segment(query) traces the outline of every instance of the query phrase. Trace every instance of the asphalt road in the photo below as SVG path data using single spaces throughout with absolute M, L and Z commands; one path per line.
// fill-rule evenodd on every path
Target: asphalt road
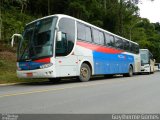
M 89 82 L 76 82 L 75 80 L 63 81 L 58 84 L 54 84 L 47 82 L 38 83 L 26 84 L 7 86 L 0 86 L 0 113 L 37 113 L 39 114 L 46 113 L 57 114 L 55 113 L 66 114 L 71 113 L 75 114 L 75 113 L 79 114 L 100 113 L 154 113 L 160 113 L 160 72 L 156 72 L 155 74 L 149 75 L 136 75 L 132 77 L 123 77 L 119 76 L 111 78 L 99 78 L 93 79 Z

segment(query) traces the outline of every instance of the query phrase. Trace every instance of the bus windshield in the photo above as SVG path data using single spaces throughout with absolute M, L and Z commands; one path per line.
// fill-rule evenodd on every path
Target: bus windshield
M 144 51 L 142 50 L 140 51 L 141 59 L 141 63 L 144 64 L 148 64 L 149 62 L 149 56 L 148 51 Z
M 57 18 L 52 17 L 37 21 L 26 26 L 24 31 L 23 34 L 23 39 L 20 41 L 18 49 L 18 61 L 28 60 L 37 59 L 43 57 L 47 57 L 52 56 L 53 52 L 53 42 L 55 26 Z M 52 29 L 53 27 L 54 29 Z

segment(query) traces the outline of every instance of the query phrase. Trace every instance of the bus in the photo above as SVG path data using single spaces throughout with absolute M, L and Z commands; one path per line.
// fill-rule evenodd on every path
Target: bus
M 160 63 L 155 63 L 154 68 L 155 71 L 160 71 Z
M 155 69 L 154 71 L 155 59 L 153 57 L 152 53 L 147 49 L 140 49 L 141 63 L 141 71 L 142 73 L 146 73 L 151 74 L 149 73 L 154 73 Z
M 23 34 L 14 34 L 12 37 L 12 46 L 14 43 L 14 38 L 19 38 L 20 40 L 18 47 L 17 54 L 17 73 L 18 77 L 23 78 L 49 78 L 50 81 L 58 81 L 62 78 L 67 77 L 77 77 L 81 81 L 89 81 L 92 75 L 109 75 L 122 74 L 125 76 L 131 76 L 135 73 L 140 72 L 140 62 L 139 45 L 136 43 L 119 36 L 95 26 L 83 21 L 67 15 L 56 14 L 38 19 L 26 25 Z
M 158 64 L 158 71 L 160 71 L 160 63 L 156 63 Z

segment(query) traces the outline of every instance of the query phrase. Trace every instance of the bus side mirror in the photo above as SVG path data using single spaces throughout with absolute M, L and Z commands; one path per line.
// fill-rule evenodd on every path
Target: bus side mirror
M 11 45 L 12 48 L 14 45 L 14 36 L 12 36 Z
M 57 41 L 62 41 L 62 33 L 63 32 L 59 31 L 57 33 Z
M 22 40 L 23 38 L 24 37 L 20 34 L 12 34 L 14 35 L 10 38 L 12 38 L 11 43 L 11 47 L 15 46 L 14 45 L 14 39 L 16 36 L 21 38 Z

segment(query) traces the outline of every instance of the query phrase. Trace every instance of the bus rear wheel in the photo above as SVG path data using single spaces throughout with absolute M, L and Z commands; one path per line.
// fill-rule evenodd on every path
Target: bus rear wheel
M 89 81 L 89 80 L 91 76 L 91 70 L 89 66 L 85 63 L 84 62 L 81 66 L 80 71 L 80 76 L 78 78 L 81 82 L 85 82 Z
M 128 73 L 123 75 L 126 77 L 132 77 L 133 75 L 133 67 L 131 66 L 130 65 Z

